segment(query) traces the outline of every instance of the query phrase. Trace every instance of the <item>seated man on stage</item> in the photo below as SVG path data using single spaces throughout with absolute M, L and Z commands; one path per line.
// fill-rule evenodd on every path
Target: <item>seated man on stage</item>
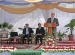
M 29 24 L 25 24 L 25 28 L 23 30 L 23 34 L 24 34 L 22 38 L 22 42 L 24 45 L 24 41 L 26 37 L 29 45 L 29 39 L 31 36 L 31 35 L 33 32 L 32 28 L 29 27 Z
M 40 42 L 42 45 L 42 38 L 44 37 L 45 33 L 45 31 L 43 27 L 41 27 L 41 23 L 38 23 L 38 28 L 36 30 L 36 39 L 34 40 L 36 40 L 35 44 L 37 44 L 38 38 L 40 38 Z
M 60 25 L 59 24 L 57 17 L 56 19 L 55 17 L 55 13 L 51 13 L 51 18 L 48 18 L 47 23 L 56 23 L 56 25 L 57 26 L 52 28 L 52 34 L 54 37 L 55 39 L 56 37 L 55 38 L 57 29 L 56 27 Z

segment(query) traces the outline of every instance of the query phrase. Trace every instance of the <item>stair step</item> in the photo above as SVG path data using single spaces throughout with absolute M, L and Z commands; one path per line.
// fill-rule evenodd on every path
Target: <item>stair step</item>
M 63 41 L 58 41 L 58 43 L 70 44 L 75 44 L 75 39 L 74 41 L 62 40 Z
M 61 44 L 75 44 L 75 42 L 73 43 L 74 42 L 70 43 L 58 43 Z
M 75 42 L 75 41 L 57 41 L 60 42 Z
M 75 44 L 61 44 L 63 43 L 59 44 L 58 42 L 57 46 L 75 46 Z
M 75 44 L 75 41 L 60 41 L 57 43 L 61 43 L 64 44 L 62 43 L 67 44 Z

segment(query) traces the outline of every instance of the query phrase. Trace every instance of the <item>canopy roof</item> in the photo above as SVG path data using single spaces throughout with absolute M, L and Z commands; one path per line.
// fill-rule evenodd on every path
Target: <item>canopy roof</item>
M 57 27 L 58 30 L 56 31 L 60 31 L 59 30 L 63 32 L 67 31 L 66 30 L 66 28 L 64 26 L 69 23 L 71 19 L 75 19 L 75 12 L 73 13 L 64 12 L 58 9 L 54 8 L 50 10 L 37 9 L 31 12 L 24 14 L 14 14 L 4 11 L 6 10 L 0 9 L 0 24 L 4 22 L 8 22 L 9 24 L 13 24 L 14 25 L 13 29 L 18 32 L 21 33 L 22 33 L 22 30 L 17 29 L 20 28 L 18 27 L 24 28 L 24 26 L 27 22 L 28 23 L 30 27 L 35 28 L 37 28 L 39 26 L 36 24 L 41 23 L 42 25 L 43 27 L 43 25 L 46 21 L 49 17 L 50 19 L 50 13 L 53 12 L 55 13 L 55 17 L 58 18 L 60 26 L 59 24 L 59 27 Z M 35 4 L 26 2 L 23 0 L 0 0 L 0 5 L 2 5 L 0 8 L 3 7 L 4 9 L 4 6 L 11 8 L 12 6 L 15 10 L 15 8 L 19 8 L 22 7 L 20 8 L 24 7 L 25 8 L 35 6 L 33 5 Z M 60 5 L 59 6 L 66 8 L 75 8 L 75 2 L 74 4 L 75 0 L 74 1 L 72 0 L 68 1 L 70 0 L 44 0 L 42 1 L 46 4 L 50 4 L 54 2 L 60 2 Z M 43 3 L 41 2 L 37 4 Z
M 4 5 L 11 4 L 28 4 L 30 3 L 23 0 L 0 0 L 0 4 L 6 4 Z M 75 1 L 75 0 L 43 0 L 40 2 L 38 3 L 43 3 L 41 2 L 48 4 L 55 2 L 68 3 L 74 3 Z

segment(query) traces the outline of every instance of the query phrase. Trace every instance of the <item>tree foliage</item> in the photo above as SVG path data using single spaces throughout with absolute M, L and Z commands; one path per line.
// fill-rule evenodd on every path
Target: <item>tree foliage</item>
M 75 19 L 73 19 L 70 21 L 71 22 L 64 26 L 69 28 L 66 29 L 69 30 L 70 30 L 70 34 L 72 35 L 74 30 L 75 23 Z

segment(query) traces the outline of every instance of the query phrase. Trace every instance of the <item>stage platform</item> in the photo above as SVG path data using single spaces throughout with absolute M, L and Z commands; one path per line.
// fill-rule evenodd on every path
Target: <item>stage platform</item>
M 10 44 L 10 45 L 5 42 L 2 43 L 4 44 L 0 44 L 0 46 L 9 46 L 7 47 L 13 46 L 17 48 L 17 50 L 21 50 L 19 51 L 24 50 L 40 50 L 44 45 L 45 44 L 40 44 L 42 45 L 38 44 L 36 46 L 33 42 L 33 44 L 26 45 L 28 44 L 19 44 L 13 43 L 15 44 Z M 73 41 L 64 40 L 60 41 L 57 40 L 57 44 L 55 45 L 60 46 L 67 46 L 65 47 L 70 46 L 75 46 L 75 40 Z M 75 52 L 71 53 L 73 52 L 68 52 L 64 51 L 66 52 L 56 52 L 52 53 L 48 52 L 42 52 L 42 54 L 40 55 L 64 55 L 62 54 L 67 55 L 75 55 Z M 10 52 L 3 52 L 1 53 L 0 54 L 1 55 L 11 55 Z M 74 51 L 75 51 L 75 50 L 74 49 Z
M 58 41 L 56 45 L 59 46 L 75 46 L 75 40 L 71 41 L 62 39 L 64 40 L 60 41 Z
M 42 54 L 40 55 L 64 55 L 62 54 L 67 55 L 75 55 L 75 53 L 67 52 L 63 52 L 59 53 L 61 52 L 56 53 L 52 53 L 46 52 L 42 52 Z M 2 52 L 4 53 L 0 53 L 0 55 L 11 55 L 11 53 L 7 52 Z
M 1 45 L 0 43 L 0 46 L 10 46 L 8 47 L 12 46 L 16 47 L 18 49 L 33 49 L 38 46 L 39 46 L 39 44 L 35 45 L 34 43 L 28 45 L 26 44 L 21 44 L 17 43 L 16 45 L 16 43 L 12 44 L 7 44 L 5 40 L 4 43 L 3 41 Z M 75 46 L 75 40 L 73 41 L 64 40 L 60 41 L 57 40 L 56 46 Z M 44 43 L 38 48 L 38 49 L 42 47 L 43 45 L 44 47 Z

